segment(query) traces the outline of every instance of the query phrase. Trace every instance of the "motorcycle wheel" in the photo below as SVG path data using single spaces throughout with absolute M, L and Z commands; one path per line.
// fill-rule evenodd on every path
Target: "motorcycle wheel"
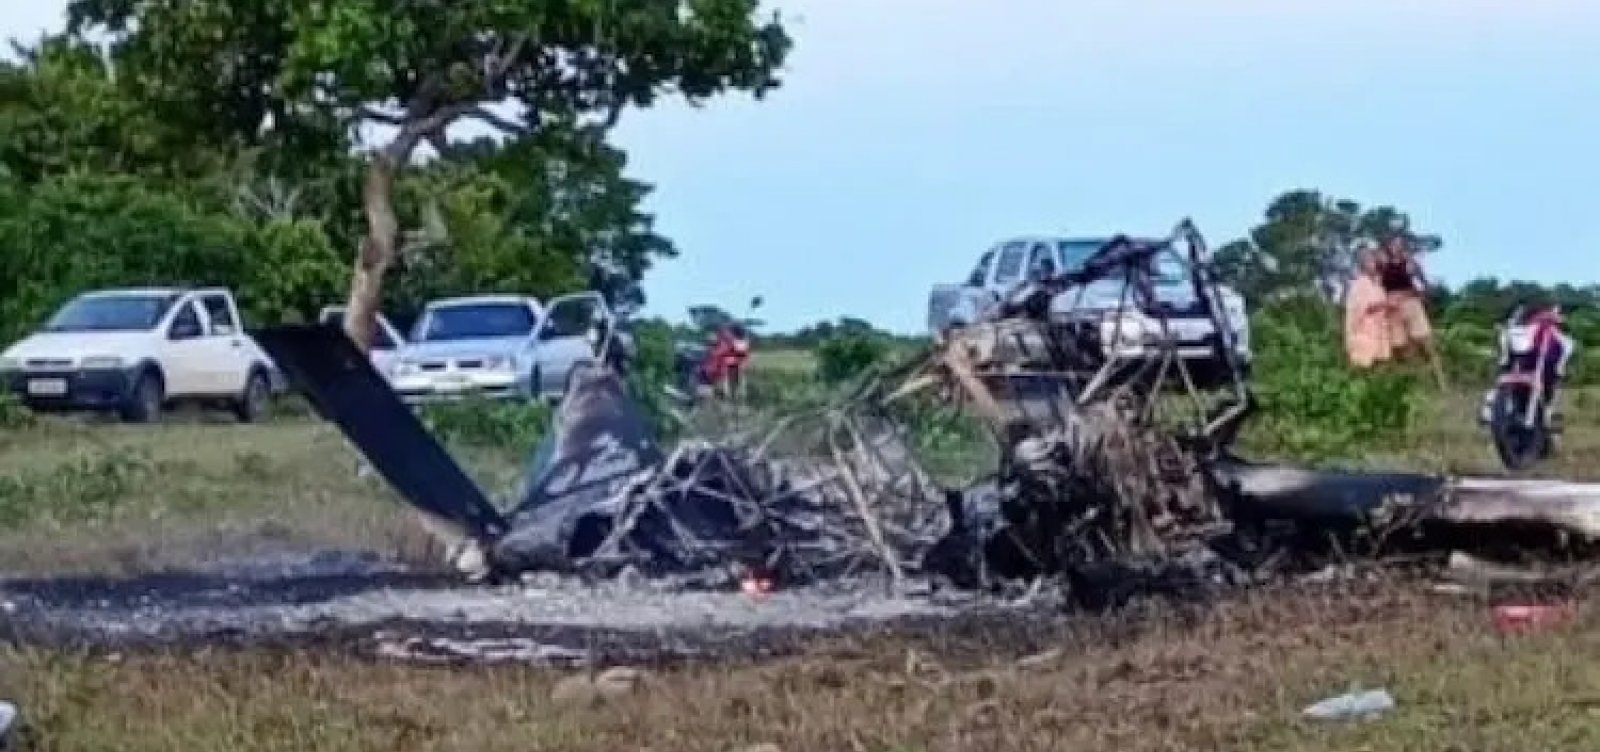
M 1496 451 L 1507 470 L 1514 472 L 1525 470 L 1546 455 L 1550 438 L 1542 410 L 1537 410 L 1532 426 L 1526 425 L 1523 419 L 1527 412 L 1529 399 L 1533 399 L 1532 389 L 1526 385 L 1506 384 L 1497 387 L 1493 402 L 1490 429 Z

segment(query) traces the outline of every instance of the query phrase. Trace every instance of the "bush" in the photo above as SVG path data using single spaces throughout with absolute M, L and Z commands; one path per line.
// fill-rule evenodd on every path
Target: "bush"
M 519 451 L 531 450 L 549 432 L 551 409 L 543 402 L 505 402 L 482 400 L 466 400 L 458 402 L 437 403 L 423 406 L 420 414 L 423 422 L 432 433 L 443 441 L 475 446 L 513 449 Z
M 635 350 L 635 358 L 631 366 L 632 374 L 649 381 L 658 381 L 664 384 L 674 380 L 675 356 L 673 333 L 669 325 L 659 321 L 643 321 L 635 324 L 632 328 Z
M 814 350 L 818 375 L 824 383 L 837 384 L 854 378 L 885 360 L 890 352 L 890 344 L 881 337 L 865 334 L 849 334 L 831 337 L 821 342 Z
M 1362 372 L 1350 368 L 1343 353 L 1341 318 L 1338 309 L 1313 299 L 1291 299 L 1271 302 L 1255 317 L 1256 358 L 1255 387 L 1261 412 L 1250 423 L 1246 439 L 1252 446 L 1270 453 L 1309 459 L 1356 456 L 1365 448 L 1396 446 L 1411 435 L 1421 404 L 1421 375 L 1409 368 L 1384 368 Z
M 888 411 L 889 416 L 905 427 L 913 450 L 926 469 L 938 479 L 961 485 L 980 475 L 993 471 L 998 460 L 997 447 L 986 423 L 967 410 L 949 407 L 926 395 L 892 403 Z

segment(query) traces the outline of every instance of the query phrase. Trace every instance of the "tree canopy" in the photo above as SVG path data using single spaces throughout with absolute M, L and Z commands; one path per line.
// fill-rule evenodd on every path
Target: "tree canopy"
M 1416 231 L 1408 215 L 1391 206 L 1364 207 L 1354 200 L 1330 197 L 1314 190 L 1297 190 L 1283 193 L 1267 205 L 1263 221 L 1250 231 L 1247 237 L 1232 242 L 1217 250 L 1216 262 L 1223 276 L 1248 298 L 1259 299 L 1286 290 L 1312 291 L 1328 300 L 1338 300 L 1354 268 L 1355 254 L 1363 247 L 1396 235 L 1407 239 L 1415 250 L 1424 254 L 1440 249 L 1444 242 L 1437 236 Z
M 530 140 L 549 148 L 550 138 L 601 141 L 627 108 L 648 106 L 664 95 L 679 95 L 695 103 L 733 89 L 762 95 L 775 87 L 791 41 L 776 17 L 762 21 L 757 0 L 489 0 L 469 3 L 419 0 L 75 0 L 69 4 L 69 31 L 81 41 L 109 37 L 109 55 L 130 92 L 164 120 L 209 141 L 266 149 L 298 164 L 351 145 L 370 146 L 360 199 L 365 229 L 353 269 L 347 325 L 358 344 L 366 345 L 386 274 L 402 248 L 402 219 L 396 209 L 396 181 L 423 143 L 448 156 L 452 125 L 469 120 L 495 130 L 512 148 Z M 648 239 L 611 243 L 582 274 L 585 279 L 623 278 L 633 283 L 661 243 Z M 584 206 L 618 217 L 618 202 L 637 201 L 638 187 L 612 181 L 612 198 Z M 588 147 L 591 165 L 616 171 L 621 161 L 597 142 Z M 492 202 L 493 188 L 477 185 L 479 199 Z M 639 215 L 620 212 L 633 230 L 640 227 Z M 556 205 L 567 206 L 564 196 L 550 195 Z M 375 127 L 384 132 L 370 145 Z
M 591 286 L 627 310 L 645 302 L 641 282 L 654 262 L 677 253 L 641 206 L 652 187 L 628 175 L 626 155 L 608 141 L 608 129 L 625 110 L 677 95 L 697 103 L 729 89 L 762 95 L 773 87 L 790 43 L 776 17 L 764 18 L 754 0 L 494 0 L 476 3 L 389 0 L 75 0 L 69 4 L 69 32 L 18 47 L 13 60 L 0 62 L 0 277 L 0 335 L 15 337 L 72 294 L 92 286 L 199 283 L 234 286 L 255 325 L 303 318 L 350 292 L 350 256 L 383 263 L 363 265 L 371 304 L 403 312 L 430 297 L 483 290 L 553 295 Z M 476 134 L 450 125 L 477 122 Z

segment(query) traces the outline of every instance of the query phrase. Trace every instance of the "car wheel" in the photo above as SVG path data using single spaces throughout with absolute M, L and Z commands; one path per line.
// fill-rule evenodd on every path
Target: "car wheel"
M 150 423 L 159 419 L 165 400 L 163 380 L 155 370 L 144 370 L 137 377 L 120 412 L 122 420 L 132 423 Z
M 265 415 L 270 392 L 270 386 L 265 375 L 258 370 L 251 372 L 243 392 L 234 404 L 234 411 L 237 418 L 241 423 L 253 423 L 258 421 Z

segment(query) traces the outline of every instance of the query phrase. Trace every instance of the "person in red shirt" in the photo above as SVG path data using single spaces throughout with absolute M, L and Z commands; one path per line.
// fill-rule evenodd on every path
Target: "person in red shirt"
M 702 364 L 702 373 L 705 382 L 710 385 L 715 393 L 727 397 L 739 388 L 744 364 L 750 355 L 750 344 L 748 334 L 744 327 L 736 322 L 719 328 Z

